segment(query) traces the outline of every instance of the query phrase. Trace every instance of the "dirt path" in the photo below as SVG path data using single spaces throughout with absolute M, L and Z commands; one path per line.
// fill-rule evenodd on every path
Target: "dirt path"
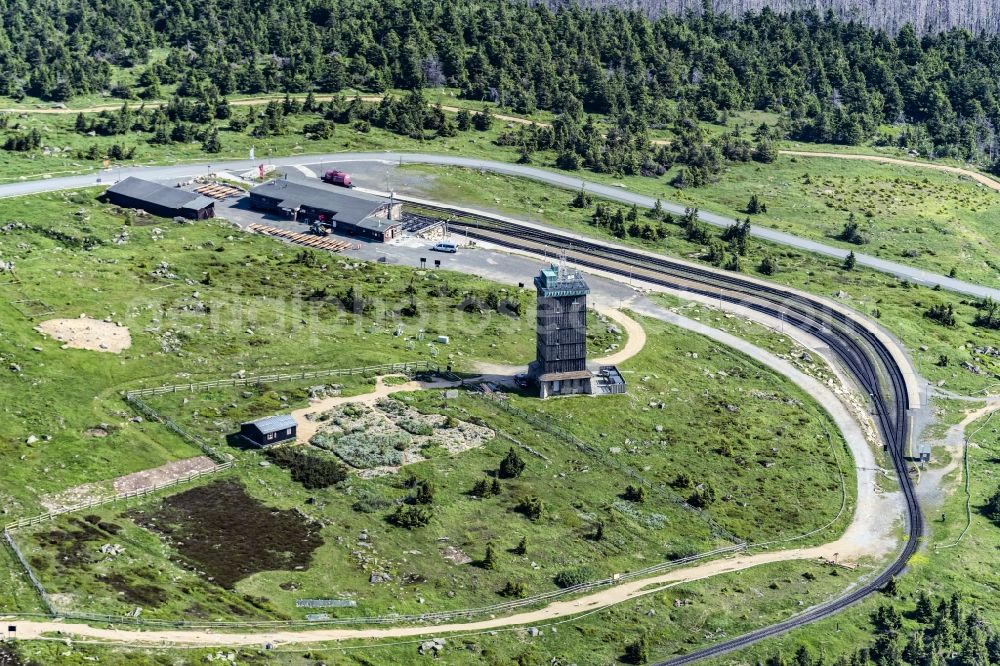
M 50 622 L 17 622 L 17 635 L 21 640 L 42 638 L 44 634 L 54 632 L 78 637 L 133 644 L 166 644 L 196 646 L 236 646 L 269 643 L 274 645 L 369 639 L 379 639 L 439 635 L 538 624 L 608 607 L 661 591 L 676 585 L 779 561 L 798 560 L 828 560 L 837 553 L 836 542 L 827 546 L 744 555 L 712 561 L 702 565 L 676 570 L 651 578 L 627 582 L 572 600 L 556 602 L 538 610 L 473 622 L 443 624 L 434 626 L 386 627 L 355 629 L 320 629 L 300 631 L 275 631 L 252 633 L 216 633 L 204 631 L 165 630 L 161 631 L 135 631 Z
M 589 360 L 588 365 L 592 366 L 621 364 L 630 359 L 640 352 L 646 343 L 646 333 L 640 324 L 619 310 L 612 308 L 599 308 L 599 313 L 613 320 L 623 328 L 627 335 L 626 345 L 610 355 Z M 529 366 L 524 365 L 510 365 L 485 362 L 477 362 L 472 365 L 475 371 L 491 376 L 510 377 L 526 372 Z
M 599 312 L 613 320 L 623 328 L 627 334 L 626 344 L 614 353 L 604 357 L 592 359 L 592 364 L 603 365 L 615 365 L 623 363 L 635 356 L 642 350 L 646 343 L 646 333 L 642 326 L 636 321 L 617 309 L 601 309 Z
M 943 500 L 946 492 L 952 492 L 962 484 L 964 475 L 963 468 L 964 451 L 968 438 L 965 431 L 968 426 L 983 417 L 1000 409 L 1000 400 L 992 400 L 982 407 L 966 413 L 962 421 L 955 425 L 950 427 L 946 433 L 943 444 L 950 457 L 949 463 L 941 467 L 923 472 L 921 476 L 921 482 L 918 488 L 921 492 L 921 499 L 928 504 L 937 505 Z M 948 484 L 950 489 L 946 491 L 943 481 L 947 476 L 957 470 L 955 481 Z
M 21 114 L 19 113 L 53 115 L 60 115 L 86 113 L 99 113 L 105 111 L 117 111 L 121 109 L 123 104 L 129 103 L 130 108 L 138 108 L 141 103 L 147 108 L 159 108 L 165 106 L 166 102 L 158 101 L 142 103 L 122 100 L 121 103 L 100 105 L 78 108 L 64 108 L 55 106 L 46 108 L 10 108 L 0 109 L 0 113 Z M 230 106 L 240 106 L 263 105 L 273 101 L 282 102 L 285 95 L 229 100 Z M 549 124 L 521 117 L 493 113 L 493 119 L 501 121 L 530 125 L 537 124 L 544 126 Z M 359 98 L 366 103 L 379 103 L 382 99 L 381 95 L 364 95 Z M 315 102 L 328 102 L 340 95 L 314 95 Z M 442 110 L 451 113 L 457 113 L 463 109 L 459 107 L 441 105 Z M 299 95 L 292 95 L 292 99 L 302 102 L 306 97 Z M 476 109 L 464 109 L 474 114 Z
M 488 630 L 544 623 L 608 607 L 661 591 L 671 586 L 775 562 L 810 560 L 855 561 L 863 557 L 880 556 L 893 548 L 892 522 L 896 514 L 892 501 L 877 489 L 874 477 L 874 455 L 860 427 L 847 409 L 826 386 L 796 369 L 787 362 L 741 339 L 648 303 L 636 303 L 634 309 L 648 316 L 654 316 L 733 346 L 790 379 L 816 397 L 841 429 L 854 454 L 858 481 L 857 508 L 850 526 L 840 538 L 824 545 L 806 548 L 778 549 L 750 555 L 743 554 L 673 570 L 657 576 L 623 583 L 571 600 L 554 602 L 541 609 L 477 621 L 428 626 L 272 631 L 249 633 L 219 633 L 191 630 L 138 631 L 53 622 L 26 622 L 17 624 L 20 639 L 42 638 L 44 634 L 56 632 L 74 637 L 132 644 L 165 645 L 235 646 L 268 643 L 275 645 L 366 639 L 402 638 Z M 380 378 L 373 393 L 345 398 L 328 398 L 292 414 L 309 428 L 303 415 L 330 408 L 348 401 L 369 401 L 396 391 L 431 387 L 414 382 L 388 387 Z
M 427 382 L 409 381 L 404 383 L 392 385 L 386 385 L 384 381 L 387 376 L 377 376 L 374 390 L 368 393 L 351 396 L 335 396 L 313 401 L 308 407 L 295 410 L 290 414 L 297 422 L 297 442 L 306 444 L 319 429 L 321 422 L 309 419 L 307 415 L 322 413 L 342 404 L 355 403 L 373 404 L 382 398 L 398 392 L 412 391 L 439 388 L 445 388 L 454 386 L 454 382 L 443 381 Z
M 809 151 L 782 150 L 778 152 L 783 155 L 807 157 L 815 157 L 866 161 L 910 167 L 915 167 L 934 170 L 968 177 L 985 186 L 1000 192 L 1000 182 L 976 171 L 948 165 L 928 163 L 877 155 L 855 154 Z

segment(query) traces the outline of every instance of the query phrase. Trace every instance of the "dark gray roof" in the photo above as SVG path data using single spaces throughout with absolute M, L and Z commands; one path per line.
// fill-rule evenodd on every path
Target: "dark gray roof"
M 214 206 L 215 201 L 211 198 L 206 196 L 197 196 L 196 198 L 181 207 L 183 208 L 193 210 L 200 210 L 209 206 Z
M 276 415 L 257 420 L 252 422 L 262 433 L 266 434 L 296 427 L 296 421 L 291 415 Z
M 335 220 L 357 225 L 389 201 L 384 198 L 334 186 L 322 184 L 316 185 L 293 179 L 276 179 L 259 185 L 251 190 L 252 194 L 265 196 L 280 202 L 282 208 L 295 208 L 303 206 L 332 212 Z
M 383 230 L 392 227 L 401 225 L 401 222 L 373 216 L 368 216 L 355 223 L 356 227 L 371 230 Z
M 133 177 L 129 177 L 107 188 L 109 192 L 169 208 L 194 208 L 196 204 L 198 209 L 203 208 L 214 202 L 210 199 L 196 193 Z

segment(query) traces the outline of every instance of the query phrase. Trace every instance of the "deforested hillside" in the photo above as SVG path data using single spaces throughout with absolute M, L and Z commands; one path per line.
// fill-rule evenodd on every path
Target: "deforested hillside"
M 778 13 L 815 10 L 821 13 L 831 11 L 840 18 L 846 20 L 856 19 L 871 26 L 895 33 L 909 22 L 920 33 L 934 33 L 956 28 L 965 28 L 977 34 L 982 32 L 993 34 L 1000 32 L 1000 3 L 989 0 L 708 0 L 713 11 L 736 16 L 768 9 Z M 638 10 L 653 16 L 671 13 L 702 12 L 705 5 L 704 0 L 577 0 L 582 7 L 613 6 Z M 564 0 L 553 0 L 550 5 L 564 4 Z

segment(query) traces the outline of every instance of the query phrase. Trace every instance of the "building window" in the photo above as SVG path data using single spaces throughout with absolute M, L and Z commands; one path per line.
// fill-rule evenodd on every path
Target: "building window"
M 292 428 L 287 428 L 285 434 L 290 436 L 292 433 Z

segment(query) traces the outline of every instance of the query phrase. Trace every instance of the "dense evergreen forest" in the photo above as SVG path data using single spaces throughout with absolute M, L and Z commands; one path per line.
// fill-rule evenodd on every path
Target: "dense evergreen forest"
M 861 647 L 852 654 L 833 659 L 816 655 L 804 646 L 799 647 L 793 656 L 777 654 L 765 661 L 765 666 L 984 666 L 1000 663 L 1000 635 L 977 610 L 964 607 L 958 595 L 935 600 L 921 591 L 916 597 L 914 606 L 902 612 L 894 604 L 881 604 L 870 616 L 870 627 L 874 637 L 871 644 Z M 883 592 L 895 597 L 895 580 Z
M 57 0 L 43 5 L 23 0 L 0 0 L 0 94 L 18 98 L 30 96 L 58 102 L 76 95 L 105 92 L 128 100 L 162 97 L 161 86 L 176 84 L 179 95 L 216 97 L 244 93 L 409 89 L 446 85 L 459 88 L 465 98 L 494 101 L 520 114 L 542 109 L 579 118 L 583 111 L 609 115 L 630 142 L 648 127 L 684 127 L 736 110 L 767 110 L 781 114 L 780 135 L 811 142 L 857 144 L 868 141 L 897 144 L 925 155 L 958 157 L 990 165 L 997 163 L 1000 115 L 1000 38 L 974 37 L 961 30 L 920 38 L 910 26 L 893 35 L 811 12 L 779 16 L 768 11 L 735 19 L 710 12 L 650 19 L 642 13 L 617 10 L 557 9 L 504 0 L 379 0 Z M 136 76 L 117 77 L 122 68 Z

